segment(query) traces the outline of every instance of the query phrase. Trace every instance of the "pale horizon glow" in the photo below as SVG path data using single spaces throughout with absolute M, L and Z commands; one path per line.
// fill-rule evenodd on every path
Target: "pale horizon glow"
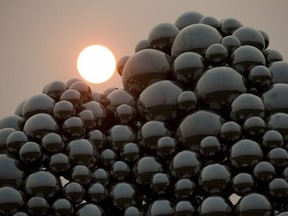
M 115 71 L 116 66 L 116 62 L 115 58 L 113 54 L 109 49 L 104 46 L 100 45 L 91 45 L 82 50 L 78 57 L 77 61 L 77 65 L 78 71 L 82 78 L 91 83 L 102 83 L 110 79 L 114 73 Z

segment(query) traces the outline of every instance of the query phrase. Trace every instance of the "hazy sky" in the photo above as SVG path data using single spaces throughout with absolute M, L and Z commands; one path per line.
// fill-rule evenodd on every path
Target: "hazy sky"
M 13 114 L 16 108 L 23 100 L 41 92 L 43 87 L 48 83 L 57 80 L 66 81 L 72 78 L 80 78 L 77 71 L 76 64 L 77 57 L 81 50 L 89 45 L 98 44 L 107 46 L 114 54 L 117 60 L 123 56 L 133 54 L 136 43 L 141 40 L 147 38 L 150 31 L 155 25 L 165 22 L 173 23 L 179 15 L 187 11 L 197 11 L 208 16 L 213 16 L 218 19 L 232 17 L 237 19 L 247 26 L 253 27 L 264 31 L 270 36 L 270 43 L 269 48 L 278 50 L 283 56 L 284 60 L 288 60 L 288 0 L 243 0 L 239 1 L 227 0 L 180 0 L 176 1 L 156 0 L 135 1 L 131 0 L 111 1 L 89 0 L 0 0 L 0 97 L 1 101 L 0 118 Z M 90 84 L 93 89 L 102 92 L 109 87 L 123 88 L 121 78 L 116 71 L 114 77 L 107 82 L 100 85 Z

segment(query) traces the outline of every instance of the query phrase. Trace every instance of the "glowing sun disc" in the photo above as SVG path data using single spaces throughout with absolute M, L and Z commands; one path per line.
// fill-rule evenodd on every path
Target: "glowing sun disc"
M 116 62 L 115 58 L 113 54 L 109 49 L 104 46 L 100 45 L 91 45 L 82 50 L 78 57 L 77 62 L 77 66 L 79 74 L 87 81 L 93 83 L 101 83 L 106 81 L 111 78 L 114 73 L 116 66 Z

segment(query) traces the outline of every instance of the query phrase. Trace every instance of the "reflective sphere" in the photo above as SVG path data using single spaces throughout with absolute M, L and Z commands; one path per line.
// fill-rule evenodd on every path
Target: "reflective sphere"
M 116 161 L 113 165 L 111 172 L 111 176 L 115 179 L 119 181 L 122 181 L 130 177 L 131 171 L 128 165 L 123 161 Z
M 112 146 L 113 150 L 118 151 L 120 151 L 126 143 L 128 143 L 136 141 L 136 135 L 133 129 L 133 128 L 130 127 L 126 125 L 115 125 L 107 131 L 107 140 L 109 145 Z
M 222 216 L 231 216 L 233 215 L 233 211 L 231 207 L 231 203 L 220 196 L 210 196 L 205 199 L 204 199 L 199 208 L 198 211 L 201 216 L 207 216 L 215 214 L 217 211 L 217 215 Z
M 0 154 L 0 162 L 1 166 L 0 173 L 0 187 L 4 187 L 7 186 L 17 188 L 21 186 L 25 177 L 24 169 L 23 171 L 21 168 L 19 162 L 12 157 L 8 155 L 4 154 Z
M 38 143 L 29 141 L 31 142 L 27 142 L 20 148 L 19 152 L 19 156 L 21 160 L 22 161 L 27 164 L 30 165 L 32 165 L 32 163 L 36 163 L 40 162 L 42 155 L 42 151 L 41 147 Z
M 41 141 L 41 145 L 47 154 L 48 153 L 57 153 L 62 151 L 64 147 L 64 143 L 60 135 L 55 133 L 49 133 L 43 137 Z
M 214 28 L 208 25 L 202 24 L 194 24 L 188 26 L 180 31 L 176 37 L 172 46 L 171 55 L 172 53 L 173 58 L 175 58 L 181 54 L 190 51 L 198 53 L 201 55 L 205 55 L 205 52 L 207 48 L 211 45 L 216 43 L 220 43 L 222 38 L 221 34 Z
M 253 86 L 253 87 L 258 88 L 265 87 L 263 88 L 270 86 L 272 78 L 272 75 L 270 71 L 267 67 L 260 65 L 253 67 L 250 71 L 248 77 L 249 80 Z
M 229 54 L 233 53 L 235 50 L 241 46 L 241 43 L 237 37 L 230 35 L 223 37 L 222 41 L 221 39 L 221 44 L 225 47 Z
M 221 136 L 224 140 L 231 141 L 233 141 L 232 142 L 237 140 L 241 137 L 242 133 L 242 129 L 240 125 L 237 123 L 233 121 L 229 121 L 224 123 L 221 128 Z
M 119 183 L 113 186 L 110 193 L 110 196 L 115 207 L 122 209 L 124 209 L 130 206 L 135 204 L 135 197 L 136 195 L 133 186 L 127 183 L 123 182 L 124 183 Z
M 186 178 L 184 178 L 179 180 L 178 180 L 175 185 L 175 193 L 176 197 L 178 200 L 187 199 L 191 198 L 191 197 L 196 190 L 196 184 L 192 181 Z
M 243 125 L 244 131 L 245 131 L 247 136 L 254 137 L 261 137 L 261 135 L 263 135 L 266 130 L 266 125 L 265 121 L 261 118 L 256 116 L 252 117 L 251 117 L 246 120 Z
M 211 65 L 215 66 L 218 65 L 223 65 L 228 57 L 228 52 L 225 46 L 221 44 L 211 44 L 207 49 L 205 55 L 205 57 Z
M 135 48 L 134 52 L 135 50 L 135 54 L 136 53 L 140 51 L 145 49 L 149 49 L 150 48 L 149 45 L 149 41 L 145 39 L 140 41 L 136 44 Z
M 6 140 L 6 143 L 8 151 L 12 153 L 17 153 L 23 145 L 25 143 L 29 140 L 28 139 L 24 132 L 20 131 L 15 131 L 8 135 L 8 136 Z
M 262 181 L 266 181 L 266 182 L 271 180 L 275 175 L 276 174 L 274 166 L 270 163 L 266 161 L 260 161 L 254 168 L 254 169 L 253 173 L 256 178 L 257 179 Z
M 255 211 L 257 208 L 257 215 L 273 215 L 272 212 L 273 211 L 272 206 L 268 199 L 263 195 L 256 193 L 251 193 L 247 195 L 242 197 L 238 202 L 237 204 L 236 213 L 237 215 L 246 216 L 255 215 Z
M 229 171 L 226 167 L 222 165 L 217 163 L 218 164 L 211 164 L 204 167 L 201 171 L 200 176 L 200 180 L 201 184 L 205 190 L 209 193 L 215 194 L 220 193 L 226 189 L 230 183 L 231 179 L 231 175 Z
M 104 185 L 103 185 L 100 183 L 92 183 L 94 184 L 90 185 L 87 191 L 87 195 L 88 201 L 96 203 L 100 203 L 106 200 L 108 196 L 108 192 Z
M 79 109 L 83 102 L 83 100 L 81 96 L 80 92 L 74 89 L 67 89 L 67 90 L 63 92 L 60 98 L 61 102 L 62 100 L 71 102 L 76 109 Z
M 84 197 L 84 195 L 85 191 L 83 186 L 79 183 L 75 182 L 69 182 L 63 187 L 62 192 L 65 198 L 71 202 L 73 204 L 79 204 L 83 201 Z
M 35 197 L 31 197 L 26 203 L 27 214 L 28 213 L 32 216 L 45 216 L 48 211 L 50 207 L 49 202 L 48 204 L 47 200 L 42 197 L 38 196 L 33 196 Z
M 174 208 L 174 215 L 177 216 L 193 216 L 196 211 L 196 208 L 190 203 L 192 202 L 187 201 L 183 200 L 185 201 L 179 201 Z
M 52 211 L 55 216 L 62 216 L 66 215 L 68 216 L 72 216 L 74 212 L 74 209 L 72 203 L 66 199 L 62 198 L 60 198 L 56 200 L 55 201 L 51 206 Z
M 254 189 L 255 185 L 255 181 L 252 175 L 251 175 L 247 173 L 242 172 L 233 177 L 232 182 L 232 186 L 234 190 L 234 191 L 237 195 L 242 196 L 249 193 Z
M 126 104 L 122 104 L 117 107 L 114 113 L 115 120 L 116 118 L 120 124 L 124 124 L 135 125 L 137 120 L 137 113 L 136 109 L 132 106 Z
M 23 106 L 22 111 L 22 115 L 25 120 L 36 114 L 41 113 L 52 114 L 55 102 L 53 99 L 45 94 L 37 94 L 28 99 Z
M 95 150 L 93 146 L 88 140 L 84 139 L 77 139 L 70 142 L 69 143 L 67 147 L 67 154 L 69 158 L 71 161 L 71 163 L 79 165 L 85 165 L 89 167 L 93 167 L 93 163 L 95 162 Z
M 103 186 L 107 186 L 109 184 L 110 178 L 109 174 L 106 170 L 102 168 L 98 168 L 93 171 L 91 176 L 92 182 L 99 183 L 103 185 Z
M 262 95 L 262 99 L 265 106 L 265 108 L 269 113 L 273 113 L 280 112 L 288 113 L 288 103 L 286 99 L 284 99 L 286 94 L 288 91 L 288 84 L 284 84 L 280 83 L 281 84 L 276 84 L 274 85 L 267 91 Z
M 59 128 L 58 124 L 57 123 L 53 118 L 51 115 L 40 113 L 41 114 L 36 114 L 31 117 L 26 121 L 24 126 L 23 131 L 27 136 L 33 139 L 41 140 L 46 134 L 55 132 L 56 133 L 58 132 Z
M 112 113 L 114 113 L 117 107 L 123 104 L 126 104 L 131 106 L 134 107 L 136 102 L 134 98 L 130 93 L 123 89 L 119 89 L 115 90 L 107 95 L 107 102 L 108 100 L 107 109 Z
M 169 175 L 162 173 L 156 173 L 152 178 L 152 183 L 151 187 L 154 192 L 158 194 L 164 194 L 168 192 L 168 189 L 170 185 L 170 179 Z
M 173 74 L 177 81 L 189 89 L 193 89 L 194 88 L 196 83 L 204 71 L 206 67 L 205 64 L 205 60 L 202 56 L 195 52 L 185 52 L 176 57 L 172 65 L 173 70 Z
M 230 156 L 231 164 L 234 168 L 251 168 L 261 161 L 263 157 L 263 153 L 261 148 L 259 144 L 257 142 L 247 139 L 242 139 L 233 145 L 231 148 Z M 246 149 L 250 149 L 247 152 Z
M 87 135 L 87 139 L 89 142 L 93 144 L 93 145 L 97 150 L 102 149 L 106 146 L 106 137 L 103 132 L 100 132 L 102 131 L 95 129 L 97 130 L 94 130 L 90 131 Z
M 149 121 L 144 124 L 140 129 L 137 135 L 137 139 L 139 140 L 139 144 L 148 149 L 152 149 L 155 150 L 157 145 L 158 139 L 164 136 L 171 136 L 171 131 L 167 129 L 166 125 L 162 122 L 153 120 L 154 121 Z
M 278 148 L 274 148 L 268 152 L 267 156 L 266 156 L 269 162 L 273 165 L 278 168 L 278 167 L 282 167 L 282 168 L 287 166 L 288 164 L 288 153 L 285 149 L 277 147 Z
M 69 180 L 77 182 L 83 184 L 81 185 L 86 185 L 90 183 L 90 179 L 91 173 L 90 169 L 86 166 L 82 165 L 75 165 L 70 171 L 68 175 L 69 175 Z
M 282 178 L 274 178 L 269 184 L 269 192 L 272 197 L 276 199 L 283 199 L 283 201 L 287 198 L 288 194 L 288 184 L 286 180 Z
M 125 144 L 121 152 L 121 155 L 125 161 L 133 163 L 134 162 L 139 159 L 140 155 L 140 151 L 139 146 L 135 143 L 129 143 Z
M 136 178 L 136 182 L 140 184 L 151 184 L 152 182 L 152 176 L 155 174 L 163 171 L 162 165 L 154 158 L 156 157 L 147 156 L 146 157 L 142 157 L 137 163 L 134 168 L 134 173 Z
M 3 215 L 11 215 L 21 210 L 25 203 L 24 204 L 23 196 L 19 191 L 11 187 L 1 187 L 0 190 L 0 214 Z
M 22 130 L 24 125 L 24 121 L 22 117 L 16 115 L 13 115 L 5 117 L 0 120 L 0 129 L 7 128 L 12 128 L 16 130 Z
M 275 113 L 268 117 L 266 121 L 267 123 L 267 128 L 269 129 L 276 130 L 280 133 L 281 133 L 282 136 L 285 142 L 286 141 L 288 140 L 288 127 L 287 123 L 288 119 L 288 114 L 284 113 Z
M 60 101 L 59 100 L 62 94 L 67 88 L 66 84 L 64 82 L 60 81 L 54 81 L 50 83 L 46 86 L 45 91 L 46 94 L 56 101 Z
M 203 16 L 199 22 L 200 23 L 204 24 L 209 25 L 217 29 L 219 28 L 220 22 L 215 18 L 211 16 L 204 16 L 204 18 Z
M 223 106 L 227 106 L 239 95 L 246 92 L 245 80 L 238 72 L 233 69 L 229 67 L 216 67 L 206 71 L 203 75 L 199 80 L 196 87 L 195 92 L 200 102 L 208 105 L 209 108 L 213 109 L 222 110 Z
M 60 100 L 62 101 L 57 102 L 54 107 L 53 112 L 54 117 L 55 117 L 61 121 L 63 121 L 75 115 L 75 109 L 72 103 L 68 101 L 64 100 Z
M 141 212 L 138 208 L 134 206 L 129 206 L 131 207 L 126 208 L 124 213 L 123 216 L 143 216 L 142 211 Z
M 84 135 L 85 131 L 82 120 L 78 117 L 76 117 L 74 116 L 69 118 L 63 123 L 62 128 L 63 134 L 67 140 L 78 138 L 80 138 Z
M 238 20 L 234 18 L 226 18 L 222 20 L 220 24 L 220 29 L 224 36 L 225 35 L 232 35 L 234 31 L 235 31 L 239 28 L 243 26 L 241 22 Z
M 162 136 L 164 137 L 159 138 L 157 142 L 156 149 L 158 155 L 164 158 L 168 158 L 174 154 L 177 148 L 177 146 L 178 144 L 176 139 L 166 136 Z
M 45 171 L 40 171 L 33 173 L 26 178 L 25 183 L 25 189 L 27 193 L 31 196 L 38 196 L 42 197 L 46 199 L 50 199 L 54 197 L 59 191 L 60 187 L 58 178 L 55 177 L 51 172 Z
M 199 161 L 198 154 L 192 151 L 185 150 L 180 152 L 172 159 L 170 166 L 170 171 L 172 174 L 174 176 L 178 178 L 191 178 L 197 175 L 201 168 L 201 162 Z
M 263 51 L 265 47 L 265 41 L 263 36 L 261 32 L 253 28 L 249 27 L 241 27 L 239 28 L 233 32 L 233 36 L 237 37 L 241 43 L 242 47 L 244 45 L 250 45 L 255 47 Z
M 7 146 L 7 139 L 9 136 L 11 134 L 16 131 L 15 129 L 11 128 L 2 128 L 4 129 L 0 129 L 0 153 L 6 153 L 8 151 Z
M 218 138 L 214 136 L 206 136 L 205 138 L 201 140 L 200 145 L 200 152 L 204 157 L 208 158 L 215 157 L 221 153 L 223 148 L 222 144 Z
M 59 174 L 65 174 L 69 169 L 71 165 L 70 166 L 70 161 L 67 155 L 62 153 L 57 153 L 52 155 L 49 161 L 48 169 L 55 173 Z
M 262 146 L 268 149 L 276 148 L 279 147 L 283 147 L 284 143 L 282 135 L 277 131 L 275 130 L 269 130 L 263 135 L 262 142 Z
M 272 63 L 269 69 L 271 72 L 272 76 L 272 80 L 274 84 L 277 83 L 284 83 L 288 84 L 288 71 L 287 73 L 288 67 L 288 62 L 282 61 L 278 61 L 273 63 Z
M 95 117 L 92 111 L 90 110 L 84 110 L 79 113 L 78 112 L 78 117 L 80 118 L 83 124 L 83 126 L 85 130 L 85 131 L 89 131 L 94 129 L 96 125 L 95 118 Z
M 138 99 L 138 104 L 137 109 L 139 113 L 144 114 L 145 121 L 156 120 L 160 120 L 165 122 L 174 120 L 177 116 L 176 109 L 176 105 L 178 97 L 182 92 L 181 88 L 176 84 L 170 81 L 159 81 L 159 82 L 152 84 L 143 91 L 140 95 Z M 154 94 L 158 94 L 157 98 L 152 96 L 156 95 Z
M 189 11 L 182 14 L 176 19 L 175 24 L 180 30 L 186 27 L 187 26 L 195 24 L 200 22 L 200 21 L 203 17 L 203 15 L 201 13 L 193 11 Z
M 151 49 L 145 49 L 136 53 L 129 58 L 126 63 L 123 69 L 122 74 L 122 82 L 125 89 L 135 96 L 139 96 L 139 95 L 145 88 L 151 84 L 161 80 L 166 79 L 171 75 L 170 65 L 171 59 L 168 55 L 160 51 Z
M 216 135 L 221 132 L 220 131 L 222 125 L 223 119 L 218 115 L 208 111 L 198 111 L 189 115 L 188 115 L 183 119 L 178 128 L 176 134 L 177 139 L 185 146 L 189 149 L 194 150 L 199 150 L 199 146 L 202 139 L 207 136 L 210 135 Z
M 71 89 L 77 90 L 80 94 L 83 101 L 83 103 L 87 103 L 86 102 L 91 100 L 92 98 L 92 93 L 91 89 L 89 85 L 82 81 L 77 81 L 70 85 L 72 86 L 68 87 Z
M 188 113 L 189 112 L 196 109 L 197 103 L 197 99 L 194 93 L 195 92 L 189 91 L 184 91 L 178 96 L 177 101 L 177 106 L 179 110 L 179 114 L 181 114 L 183 111 Z
M 82 204 L 77 207 L 77 211 L 75 212 L 75 216 L 80 216 L 91 215 L 100 216 L 104 216 L 104 214 L 102 208 L 95 204 L 89 203 L 84 203 Z
M 155 26 L 150 32 L 148 36 L 149 47 L 153 48 L 154 49 L 162 51 L 170 55 L 171 49 L 173 43 L 175 38 L 179 32 L 179 30 L 174 24 L 168 23 L 163 23 Z
M 264 105 L 261 99 L 258 97 L 252 94 L 242 94 L 239 96 L 232 102 L 231 107 L 232 109 L 230 115 L 233 120 L 238 121 L 245 120 L 249 118 L 249 117 L 258 116 L 262 118 L 265 116 L 265 110 Z
M 232 67 L 236 69 L 239 73 L 244 74 L 248 73 L 248 72 L 256 66 L 259 65 L 265 65 L 265 58 L 262 52 L 258 49 L 252 46 L 248 45 L 244 45 L 235 50 L 231 56 Z
M 269 49 L 264 52 L 264 53 L 266 60 L 267 65 L 270 65 L 275 62 L 279 61 L 283 61 L 283 57 L 281 53 L 276 50 L 270 49 Z
M 162 199 L 164 200 L 157 200 L 152 203 L 149 208 L 147 216 L 159 216 L 164 215 L 171 216 L 173 215 L 173 211 L 171 202 L 168 200 Z

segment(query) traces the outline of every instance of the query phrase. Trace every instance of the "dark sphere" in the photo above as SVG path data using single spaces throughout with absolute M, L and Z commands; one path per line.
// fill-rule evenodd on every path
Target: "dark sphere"
M 200 21 L 203 17 L 203 15 L 201 13 L 193 11 L 189 11 L 182 14 L 176 19 L 175 24 L 180 30 L 186 27 L 187 26 L 195 24 L 200 22 Z
M 234 68 L 240 73 L 244 75 L 246 74 L 252 69 L 256 66 L 260 65 L 264 65 L 265 67 L 266 60 L 265 62 L 265 58 L 262 52 L 258 49 L 252 46 L 248 45 L 244 45 L 235 50 L 231 56 L 231 63 L 233 68 Z
M 155 26 L 150 32 L 148 36 L 149 47 L 153 48 L 154 49 L 162 51 L 170 55 L 171 49 L 173 43 L 175 38 L 179 32 L 179 30 L 174 24 L 168 23 L 163 23 Z
M 157 50 L 149 49 L 145 49 L 138 52 L 131 56 L 127 61 L 123 69 L 122 76 L 122 82 L 125 89 L 135 96 L 139 96 L 139 95 L 145 88 L 151 84 L 161 80 L 169 78 L 171 75 L 170 65 L 171 63 L 171 59 L 168 55 L 163 52 Z
M 233 100 L 239 95 L 247 91 L 245 83 L 246 83 L 245 79 L 236 71 L 233 68 L 221 66 L 223 67 L 217 67 L 207 70 L 199 80 L 196 87 L 195 92 L 197 96 L 199 101 L 207 105 L 211 109 L 222 110 L 224 106 L 230 105 Z
M 180 83 L 189 89 L 193 89 L 194 88 L 196 83 L 205 70 L 205 59 L 200 55 L 194 52 L 187 52 L 180 54 L 174 61 L 172 66 L 175 79 Z
M 216 135 L 221 132 L 220 131 L 222 126 L 223 120 L 220 116 L 212 112 L 206 111 L 198 111 L 196 112 L 186 116 L 182 121 L 179 126 L 176 133 L 176 138 L 188 149 L 194 150 L 198 151 L 199 149 L 200 143 L 204 137 L 211 135 Z
M 0 214 L 3 215 L 11 215 L 21 210 L 25 203 L 24 202 L 23 196 L 22 193 L 15 189 L 11 187 L 1 187 L 0 190 Z
M 233 32 L 233 36 L 237 37 L 241 43 L 242 47 L 244 45 L 250 45 L 255 47 L 262 51 L 265 49 L 265 41 L 263 36 L 261 32 L 253 28 L 249 27 L 241 27 L 239 28 Z
M 156 83 L 152 84 L 145 89 L 140 95 L 137 102 L 137 109 L 140 114 L 147 121 L 153 120 L 157 120 L 165 122 L 169 122 L 174 120 L 177 116 L 176 108 L 178 96 L 182 93 L 182 89 L 174 82 L 165 80 L 166 81 L 160 81 Z M 157 98 L 152 96 L 157 94 Z
M 234 31 L 235 31 L 244 25 L 238 20 L 234 18 L 226 18 L 222 20 L 220 24 L 220 29 L 223 35 L 232 35 Z
M 186 52 L 190 51 L 195 52 L 201 55 L 205 55 L 205 52 L 207 48 L 211 45 L 216 43 L 220 43 L 222 38 L 221 34 L 214 28 L 208 25 L 202 24 L 194 24 L 188 26 L 180 31 L 176 37 L 172 46 L 171 54 L 174 59 L 184 52 Z
M 223 65 L 225 64 L 228 57 L 228 52 L 225 46 L 221 44 L 211 44 L 207 49 L 205 54 L 205 58 L 208 60 L 209 64 L 214 65 L 212 66 Z

